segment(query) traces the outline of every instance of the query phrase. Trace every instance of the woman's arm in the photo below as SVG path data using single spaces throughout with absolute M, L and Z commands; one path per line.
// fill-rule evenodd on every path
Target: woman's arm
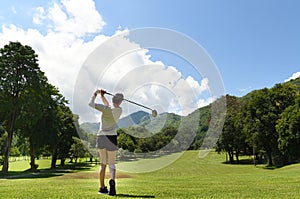
M 92 95 L 91 99 L 89 103 L 89 107 L 90 106 L 94 108 L 95 108 L 95 99 L 97 95 L 97 92 L 98 91 L 94 92 L 93 97 Z
M 110 106 L 108 101 L 105 97 L 104 95 L 106 92 L 106 91 L 102 89 L 99 91 L 98 89 L 98 92 L 100 92 L 102 101 L 103 101 L 103 104 L 109 107 Z
M 101 96 L 101 98 L 103 102 L 103 104 L 109 107 L 110 106 L 108 100 L 103 96 Z
M 93 95 L 89 103 L 89 107 L 90 106 L 100 111 L 104 111 L 102 110 L 106 108 L 103 106 L 110 107 L 108 100 L 104 97 L 104 94 L 107 93 L 103 90 L 96 90 Z M 103 102 L 104 106 L 99 104 L 97 104 L 95 103 L 95 99 L 99 93 L 101 94 L 101 98 Z

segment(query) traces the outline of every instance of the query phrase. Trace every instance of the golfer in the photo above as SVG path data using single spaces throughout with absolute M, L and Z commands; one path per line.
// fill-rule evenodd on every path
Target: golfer
M 124 99 L 123 94 L 119 93 L 113 96 L 112 101 L 113 107 L 111 107 L 105 96 L 106 91 L 102 90 L 98 90 L 94 92 L 89 105 L 102 113 L 101 122 L 101 126 L 97 134 L 97 139 L 96 143 L 100 156 L 100 187 L 98 193 L 103 194 L 116 195 L 115 180 L 116 171 L 115 162 L 117 150 L 118 149 L 117 144 L 117 140 L 116 125 L 122 113 L 122 109 L 120 105 Z M 110 189 L 109 192 L 104 182 L 106 170 L 106 165 L 109 165 L 111 179 L 109 181 Z M 98 104 L 94 102 L 98 94 L 100 93 L 103 104 Z

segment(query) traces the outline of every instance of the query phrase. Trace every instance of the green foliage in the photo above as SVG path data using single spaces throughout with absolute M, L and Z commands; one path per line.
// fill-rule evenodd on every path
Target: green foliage
M 293 129 L 299 129 L 297 125 L 297 116 L 292 117 L 295 119 L 280 119 L 287 114 L 280 116 L 284 112 L 296 113 L 295 103 L 295 99 L 299 94 L 299 87 L 297 87 L 300 78 L 283 84 L 277 84 L 270 89 L 266 88 L 254 91 L 240 98 L 233 96 L 226 95 L 227 107 L 226 120 L 216 148 L 218 152 L 226 151 L 228 153 L 230 162 L 234 162 L 234 158 L 238 161 L 240 155 L 255 155 L 259 162 L 266 158 L 271 166 L 273 163 L 280 164 L 286 164 L 292 161 L 297 161 L 299 158 L 298 154 L 297 141 L 298 137 L 297 130 L 292 131 L 292 136 L 284 136 L 288 128 Z M 213 137 L 206 137 L 211 123 L 211 114 L 213 105 L 219 101 L 217 100 L 210 105 L 196 110 L 188 116 L 182 117 L 175 114 L 171 114 L 165 113 L 160 115 L 167 118 L 164 124 L 158 123 L 162 120 L 154 120 L 150 122 L 148 118 L 141 118 L 135 117 L 135 120 L 141 122 L 134 126 L 121 128 L 118 131 L 118 139 L 119 147 L 128 152 L 137 152 L 141 153 L 155 151 L 160 149 L 167 145 L 173 152 L 189 146 L 189 149 L 198 149 L 204 147 L 203 143 L 204 137 L 206 140 L 206 144 L 211 141 L 209 146 L 213 146 L 215 139 L 218 135 L 210 135 Z M 198 129 L 195 136 L 190 134 L 189 124 L 194 124 L 197 119 L 198 125 Z M 188 136 L 193 137 L 192 143 L 188 142 Z M 179 126 L 182 133 L 176 137 Z M 289 151 L 290 157 L 284 157 L 287 153 L 282 150 Z M 284 127 L 276 127 L 277 124 Z M 279 129 L 284 129 L 281 133 Z M 283 121 L 287 122 L 283 125 Z M 143 113 L 138 113 L 137 116 Z
M 269 89 L 263 89 L 252 92 L 250 98 L 247 102 L 245 109 L 246 109 L 246 124 L 245 131 L 246 135 L 251 142 L 249 144 L 255 147 L 256 151 L 262 150 L 266 152 L 267 158 L 268 156 L 269 165 L 273 165 L 273 156 L 280 156 L 278 148 L 278 142 L 279 136 L 276 130 L 276 125 L 281 113 L 288 107 L 294 104 L 295 96 L 296 98 L 297 91 L 295 87 L 289 84 L 276 84 L 273 88 Z
M 26 150 L 30 152 L 32 169 L 35 170 L 35 158 L 40 154 L 49 154 L 49 149 L 53 159 L 53 164 L 55 165 L 57 153 L 64 159 L 72 143 L 72 136 L 76 135 L 76 130 L 73 121 L 73 115 L 69 108 L 66 106 L 67 102 L 55 87 L 48 83 L 46 77 L 39 67 L 37 57 L 33 49 L 29 46 L 24 46 L 18 42 L 11 42 L 0 50 L 0 119 L 1 125 L 7 133 L 4 150 L 4 164 L 2 172 L 6 173 L 8 169 L 8 158 L 11 152 L 15 154 L 26 154 L 25 146 L 30 148 Z M 13 139 L 16 139 L 19 144 L 16 149 Z M 0 135 L 3 134 L 1 130 Z
M 17 157 L 20 156 L 21 153 L 20 152 L 18 148 L 19 147 L 12 147 L 11 150 L 10 154 L 11 153 L 10 155 L 13 156 Z
M 40 81 L 43 81 L 44 74 L 40 71 L 37 61 L 37 56 L 34 51 L 30 46 L 24 46 L 18 42 L 10 42 L 9 44 L 4 46 L 0 51 L 0 108 L 1 114 L 5 117 L 0 119 L 7 121 L 6 129 L 8 133 L 7 144 L 5 148 L 4 157 L 4 165 L 2 171 L 4 173 L 6 173 L 8 169 L 8 158 L 10 154 L 11 145 L 14 131 L 15 131 L 16 125 L 20 120 L 19 116 L 20 116 L 24 108 L 24 102 L 28 102 L 26 95 L 27 96 L 35 97 L 30 94 L 38 92 L 39 90 Z M 31 115 L 38 115 L 39 117 L 39 112 Z M 35 122 L 36 120 L 32 121 Z
M 229 158 L 229 162 L 232 163 L 234 162 L 234 156 L 236 157 L 236 161 L 239 162 L 239 155 L 243 155 L 247 154 L 248 150 L 247 151 L 248 146 L 246 143 L 246 137 L 242 130 L 243 130 L 243 124 L 242 126 L 243 119 L 242 112 L 241 114 L 242 102 L 236 97 L 227 95 L 226 97 L 227 107 L 226 117 L 222 133 L 217 143 L 217 150 L 218 152 L 225 151 L 228 153 Z
M 1 134 L 0 139 L 0 157 L 2 161 L 0 162 L 3 163 L 3 158 L 5 150 L 6 142 L 8 133 L 7 135 L 7 132 L 5 132 Z
M 233 162 L 233 156 L 240 154 L 249 155 L 253 152 L 256 157 L 260 160 L 266 155 L 268 159 L 268 164 L 272 165 L 274 161 L 277 164 L 286 164 L 299 159 L 299 152 L 298 132 L 299 127 L 297 123 L 292 121 L 299 121 L 297 117 L 298 112 L 295 99 L 299 94 L 299 90 L 293 83 L 289 82 L 284 84 L 277 84 L 273 87 L 269 89 L 266 88 L 254 91 L 239 99 L 232 96 L 226 96 L 227 104 L 227 109 L 226 118 L 222 134 L 218 140 L 217 149 L 220 152 L 224 150 L 228 153 L 230 162 Z M 294 132 L 290 130 L 294 128 Z
M 88 156 L 89 158 L 88 143 L 88 142 L 82 140 L 76 137 L 73 137 L 74 142 L 73 143 L 71 146 L 70 151 L 70 158 L 75 159 L 75 163 L 77 163 L 78 158 L 83 158 Z
M 290 106 L 285 109 L 281 115 L 281 116 L 277 123 L 276 128 L 279 135 L 278 144 L 279 149 L 280 151 L 285 157 L 284 159 L 285 163 L 289 163 L 291 161 L 295 160 L 300 159 L 300 96 L 298 96 L 294 105 Z
M 297 90 L 300 90 L 300 76 L 299 78 L 292 80 L 286 83 L 287 84 L 291 84 L 296 86 Z
M 155 151 L 160 149 L 164 146 L 171 142 L 172 139 L 174 138 L 178 131 L 174 126 L 170 125 L 163 128 L 160 132 L 153 135 L 144 128 L 146 127 L 140 126 L 134 127 L 130 127 L 126 129 L 118 129 L 118 143 L 119 147 L 130 152 L 139 151 L 144 153 L 145 152 Z

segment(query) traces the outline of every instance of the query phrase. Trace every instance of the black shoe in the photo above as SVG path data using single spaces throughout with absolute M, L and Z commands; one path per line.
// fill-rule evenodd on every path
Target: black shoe
M 108 194 L 109 193 L 107 187 L 103 187 L 105 188 L 100 188 L 98 192 L 98 194 Z
M 109 195 L 114 196 L 116 195 L 115 181 L 112 179 L 109 181 L 110 188 Z

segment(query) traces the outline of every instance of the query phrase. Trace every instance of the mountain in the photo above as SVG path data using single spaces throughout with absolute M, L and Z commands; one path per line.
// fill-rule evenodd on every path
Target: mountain
M 142 111 L 138 111 L 120 119 L 117 124 L 118 127 L 121 128 L 132 126 L 140 125 L 144 125 L 150 122 L 150 114 L 146 112 Z M 100 125 L 100 122 L 96 123 L 84 122 L 86 123 L 82 123 L 80 126 L 83 130 L 89 133 L 97 133 L 99 129 Z
M 182 117 L 176 114 L 172 113 L 162 113 L 155 117 L 150 118 L 147 120 L 145 120 L 138 125 L 143 126 L 145 126 L 146 129 L 153 134 L 155 134 L 165 127 L 170 126 L 179 126 L 181 121 Z
M 144 124 L 150 121 L 150 114 L 143 111 L 139 111 L 134 113 L 133 113 L 125 117 L 120 119 L 117 124 L 118 127 L 120 128 L 132 126 L 143 124 Z
M 80 127 L 86 132 L 91 133 L 97 133 L 100 125 L 100 123 L 94 123 L 86 122 L 81 124 L 80 123 Z
M 150 114 L 146 112 L 142 111 L 138 111 L 120 119 L 116 126 L 119 128 L 124 128 L 134 126 L 144 126 L 149 130 L 154 133 L 155 133 L 161 129 L 162 127 L 167 126 L 171 124 L 174 124 L 181 120 L 181 116 L 177 115 L 173 113 L 163 113 L 159 114 L 156 118 L 150 117 Z M 81 128 L 85 131 L 89 133 L 97 133 L 98 129 L 99 129 L 100 123 L 93 123 L 85 122 L 80 125 Z

